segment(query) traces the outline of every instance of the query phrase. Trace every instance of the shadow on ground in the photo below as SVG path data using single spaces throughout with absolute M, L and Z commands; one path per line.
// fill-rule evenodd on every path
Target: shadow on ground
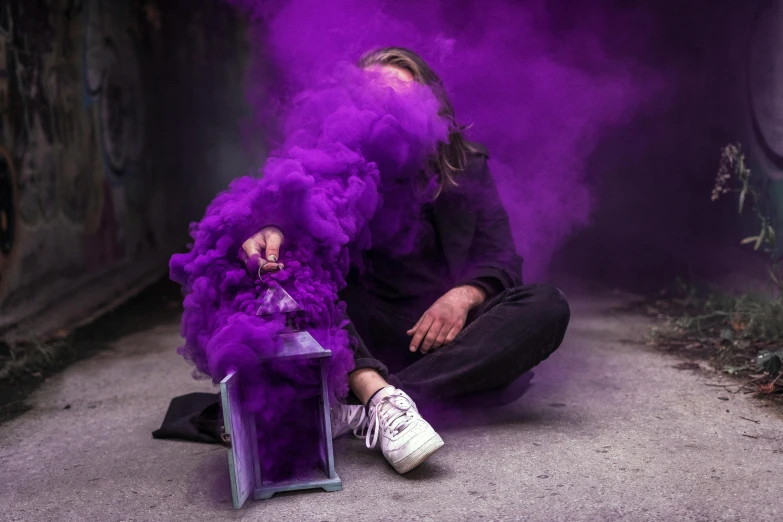
M 63 332 L 55 338 L 32 340 L 12 347 L 0 340 L 0 425 L 31 409 L 26 400 L 29 395 L 50 378 L 76 362 L 88 358 L 101 351 L 108 350 L 112 342 L 137 332 L 146 331 L 156 326 L 178 320 L 181 313 L 181 288 L 164 276 L 152 285 L 123 304 L 89 324 L 69 332 Z

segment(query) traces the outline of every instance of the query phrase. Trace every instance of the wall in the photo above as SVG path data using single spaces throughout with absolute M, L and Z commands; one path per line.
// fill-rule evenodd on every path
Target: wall
M 657 291 L 679 277 L 693 280 L 721 281 L 738 272 L 757 269 L 753 256 L 738 241 L 752 230 L 746 219 L 737 216 L 736 197 L 725 197 L 714 203 L 710 198 L 723 145 L 740 141 L 753 159 L 758 157 L 748 131 L 747 76 L 750 43 L 757 11 L 762 4 L 781 5 L 781 1 L 755 0 L 744 2 L 705 0 L 638 2 L 643 11 L 637 31 L 645 37 L 619 43 L 610 30 L 600 43 L 612 56 L 633 58 L 657 70 L 665 81 L 664 90 L 628 123 L 606 132 L 586 164 L 587 178 L 596 201 L 589 226 L 575 233 L 554 260 L 555 270 L 643 292 Z M 782 46 L 768 42 L 765 48 L 780 57 Z M 624 4 L 615 0 L 595 0 L 606 5 Z M 578 11 L 570 15 L 578 27 Z M 773 69 L 773 62 L 767 62 L 768 71 Z
M 183 249 L 188 222 L 199 218 L 210 198 L 252 163 L 241 151 L 238 124 L 245 113 L 242 77 L 247 50 L 242 23 L 221 0 L 0 0 L 0 336 L 29 335 L 76 323 L 118 301 L 163 272 L 170 253 Z M 653 290 L 681 275 L 708 276 L 731 268 L 724 246 L 735 246 L 744 233 L 732 201 L 709 202 L 721 146 L 740 140 L 750 153 L 753 169 L 772 179 L 771 192 L 783 216 L 783 106 L 778 95 L 783 84 L 783 1 L 730 2 L 665 0 L 638 3 L 644 39 L 632 40 L 635 27 L 611 27 L 595 39 L 609 56 L 633 58 L 656 68 L 667 81 L 667 89 L 630 123 L 606 133 L 586 166 L 596 204 L 589 226 L 575 234 L 554 259 L 554 268 L 592 278 Z M 617 0 L 597 0 L 552 11 L 549 22 L 566 40 L 595 5 L 619 9 Z
M 218 0 L 0 0 L 0 336 L 27 336 L 74 324 L 105 309 L 164 273 L 169 255 L 184 246 L 188 222 L 198 218 L 208 200 L 250 164 L 240 151 L 237 124 L 243 115 L 242 77 L 246 51 L 243 26 L 230 9 Z
M 779 233 L 783 228 L 783 9 L 783 2 L 776 0 L 762 0 L 756 4 L 750 25 L 752 34 L 748 40 L 745 76 L 745 98 L 746 116 L 744 142 L 749 153 L 752 172 L 761 173 L 769 180 L 769 194 L 773 207 L 774 227 Z M 758 232 L 755 222 L 750 230 L 754 235 Z M 783 253 L 783 248 L 778 241 L 777 249 L 778 253 Z

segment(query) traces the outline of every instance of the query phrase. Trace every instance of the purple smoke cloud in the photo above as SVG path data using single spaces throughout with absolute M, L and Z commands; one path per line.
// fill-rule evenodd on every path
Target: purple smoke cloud
M 249 10 L 261 24 L 251 34 L 252 44 L 265 51 L 248 85 L 249 98 L 267 123 L 270 95 L 296 91 L 315 82 L 341 60 L 356 61 L 363 52 L 378 46 L 403 46 L 418 52 L 441 75 L 459 120 L 472 126 L 467 137 L 484 144 L 490 151 L 490 166 L 511 221 L 517 250 L 525 257 L 525 279 L 528 283 L 545 277 L 549 259 L 575 229 L 588 224 L 594 203 L 585 178 L 585 162 L 608 127 L 628 122 L 640 104 L 662 90 L 659 76 L 632 61 L 611 58 L 604 45 L 620 38 L 613 27 L 635 25 L 637 38 L 644 33 L 645 12 L 613 10 L 597 4 L 593 13 L 580 19 L 580 29 L 557 36 L 548 25 L 549 11 L 569 8 L 561 2 L 453 0 L 424 1 L 348 0 L 291 0 L 285 1 L 229 0 Z
M 468 137 L 489 146 L 490 164 L 510 217 L 518 250 L 525 255 L 527 281 L 543 276 L 549 257 L 573 229 L 588 222 L 592 201 L 584 180 L 584 163 L 605 126 L 623 122 L 638 103 L 652 92 L 647 74 L 637 74 L 605 57 L 591 39 L 582 35 L 580 51 L 591 65 L 591 73 L 554 57 L 564 48 L 541 28 L 542 3 L 524 6 L 509 2 L 385 2 L 378 0 L 293 0 L 285 2 L 226 0 L 249 11 L 256 21 L 250 32 L 252 50 L 247 91 L 256 122 L 277 145 L 260 172 L 262 178 L 242 177 L 213 201 L 201 222 L 192 226 L 193 245 L 190 252 L 172 257 L 170 277 L 181 284 L 186 294 L 182 328 L 185 344 L 178 352 L 195 363 L 196 369 L 218 381 L 234 368 L 244 375 L 245 407 L 261 415 L 265 426 L 277 426 L 297 408 L 295 388 L 308 386 L 308 369 L 280 370 L 276 378 L 260 365 L 258 357 L 278 350 L 283 319 L 254 316 L 267 285 L 282 285 L 305 310 L 296 319 L 325 347 L 331 350 L 330 387 L 336 397 L 347 393 L 347 374 L 353 363 L 344 326 L 344 309 L 336 298 L 351 263 L 359 264 L 361 250 L 372 248 L 404 253 L 416 247 L 421 204 L 433 195 L 434 180 L 421 179 L 420 165 L 446 135 L 446 124 L 434 116 L 438 104 L 429 90 L 416 84 L 402 94 L 378 82 L 378 77 L 352 66 L 363 52 L 377 46 L 404 46 L 419 52 L 442 77 L 461 121 L 474 124 Z M 256 282 L 245 270 L 236 253 L 247 238 L 269 223 L 279 226 L 286 234 L 282 257 L 287 269 Z M 307 433 L 307 426 L 289 424 L 270 444 L 263 466 L 274 476 L 312 462 L 314 455 L 298 454 L 295 432 Z M 290 386 L 271 386 L 281 379 Z
M 263 429 L 278 426 L 304 405 L 297 403 L 297 393 L 312 385 L 312 371 L 307 362 L 280 366 L 272 373 L 260 363 L 261 358 L 275 353 L 281 347 L 279 336 L 285 325 L 283 316 L 255 316 L 268 288 L 281 285 L 302 308 L 294 318 L 296 325 L 307 329 L 321 345 L 332 351 L 328 382 L 335 397 L 347 394 L 347 375 L 353 365 L 343 306 L 337 300 L 350 264 L 359 265 L 361 252 L 372 247 L 403 255 L 415 249 L 422 232 L 421 207 L 437 190 L 437 180 L 423 173 L 420 167 L 448 135 L 447 123 L 437 115 L 439 104 L 432 92 L 420 84 L 390 85 L 388 77 L 342 62 L 318 86 L 294 96 L 281 123 L 286 138 L 265 162 L 262 178 L 240 177 L 210 204 L 203 219 L 191 227 L 193 242 L 190 252 L 173 256 L 170 263 L 171 278 L 181 284 L 186 295 L 181 329 L 186 343 L 178 352 L 195 364 L 197 370 L 218 381 L 232 371 L 238 371 L 242 381 L 244 409 L 261 415 Z M 287 269 L 255 279 L 254 270 L 247 271 L 237 252 L 245 240 L 266 225 L 277 225 L 286 235 L 281 258 Z M 313 426 L 289 424 L 274 437 L 259 437 L 274 444 L 266 447 L 265 476 L 279 476 L 313 461 L 313 456 L 291 444 L 299 439 L 291 433 L 307 433 Z

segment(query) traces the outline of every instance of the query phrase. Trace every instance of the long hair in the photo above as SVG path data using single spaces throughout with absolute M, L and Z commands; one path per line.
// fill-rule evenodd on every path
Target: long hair
M 468 128 L 457 122 L 452 105 L 448 98 L 440 78 L 418 54 L 408 49 L 399 47 L 386 47 L 369 51 L 362 56 L 357 64 L 361 67 L 365 68 L 375 65 L 398 67 L 411 73 L 414 80 L 421 84 L 429 86 L 440 104 L 438 114 L 447 120 L 449 132 L 448 141 L 439 143 L 438 148 L 438 153 L 429 160 L 427 168 L 438 175 L 439 185 L 436 197 L 445 189 L 458 185 L 457 177 L 467 166 L 469 154 L 478 152 L 465 140 L 464 131 Z

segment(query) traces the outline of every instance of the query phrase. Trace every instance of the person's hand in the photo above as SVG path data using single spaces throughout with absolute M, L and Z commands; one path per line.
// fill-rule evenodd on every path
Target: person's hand
M 281 247 L 283 240 L 283 234 L 278 228 L 270 226 L 264 228 L 243 243 L 242 248 L 241 255 L 252 275 L 263 272 L 271 272 L 283 269 L 285 264 L 278 262 Z
M 427 310 L 413 327 L 407 331 L 408 335 L 413 337 L 409 351 L 414 352 L 420 349 L 421 353 L 426 354 L 432 349 L 436 349 L 452 341 L 463 328 L 469 311 L 483 302 L 486 298 L 486 293 L 481 289 L 474 286 L 467 285 L 454 288 L 442 296 Z

